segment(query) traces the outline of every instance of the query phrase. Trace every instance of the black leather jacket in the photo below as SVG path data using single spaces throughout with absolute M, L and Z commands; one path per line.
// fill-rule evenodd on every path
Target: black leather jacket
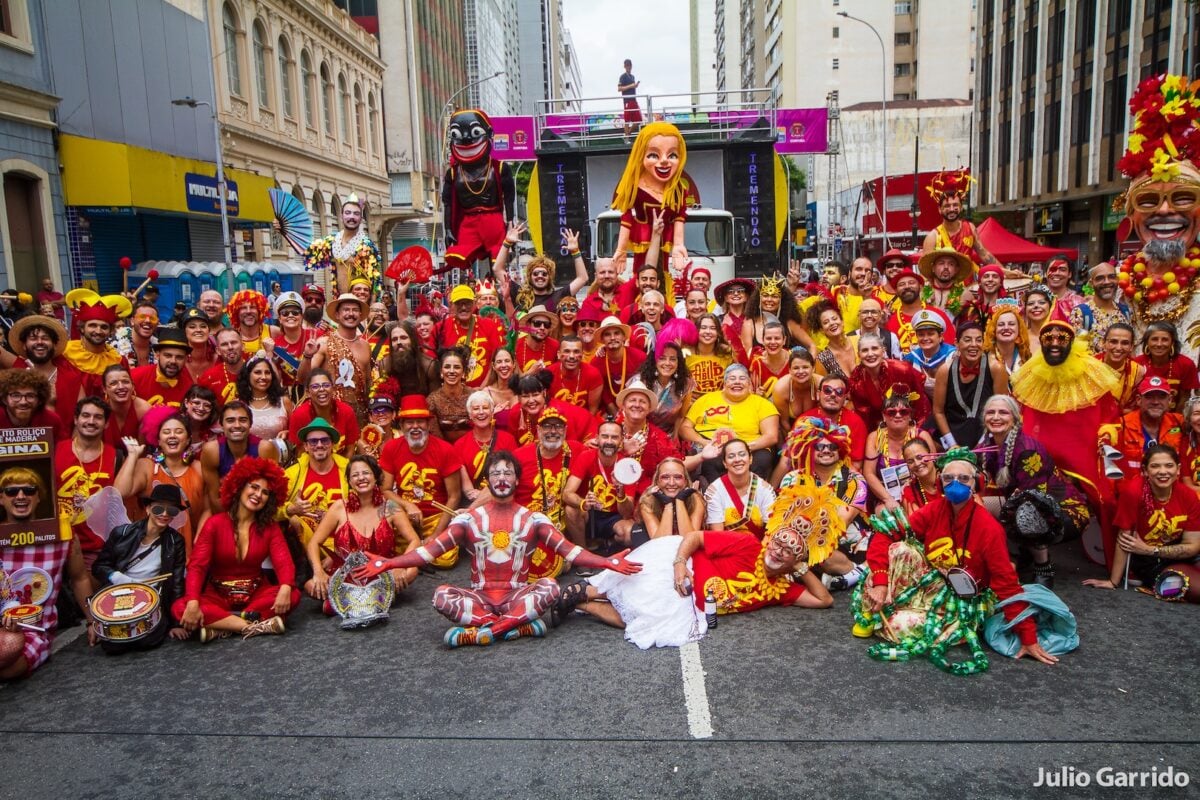
M 144 519 L 137 522 L 116 527 L 112 531 L 93 565 L 92 572 L 104 586 L 109 584 L 108 577 L 112 571 L 124 571 L 138 550 L 141 541 L 147 530 L 148 520 Z M 172 528 L 167 528 L 161 535 L 161 573 L 171 573 L 171 577 L 158 585 L 164 614 L 169 615 L 171 605 L 175 599 L 183 596 L 185 591 L 186 548 L 181 534 Z

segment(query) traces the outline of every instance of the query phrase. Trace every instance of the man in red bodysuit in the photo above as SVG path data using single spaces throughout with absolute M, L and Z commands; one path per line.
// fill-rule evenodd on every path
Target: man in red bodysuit
M 564 559 L 590 569 L 608 569 L 628 575 L 641 571 L 641 565 L 624 560 L 628 549 L 609 558 L 601 558 L 569 543 L 545 516 L 514 503 L 513 496 L 520 477 L 520 467 L 512 453 L 499 450 L 489 457 L 485 471 L 492 499 L 476 509 L 456 516 L 450 526 L 433 540 L 404 555 L 385 560 L 375 555 L 352 575 L 363 583 L 388 569 L 426 565 L 455 548 L 472 555 L 471 589 L 442 584 L 434 591 L 433 604 L 438 611 L 459 625 L 448 630 L 443 640 L 450 647 L 491 644 L 498 636 L 506 640 L 525 636 L 545 636 L 546 624 L 538 618 L 555 603 L 561 590 L 554 579 L 543 578 L 529 584 L 526 580 L 534 550 L 540 543 Z

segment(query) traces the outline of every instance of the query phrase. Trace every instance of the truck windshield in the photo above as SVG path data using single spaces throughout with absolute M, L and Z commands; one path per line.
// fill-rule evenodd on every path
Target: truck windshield
M 712 257 L 733 256 L 733 230 L 732 221 L 727 217 L 710 218 L 689 219 L 685 225 L 685 244 L 689 254 Z M 597 257 L 610 257 L 616 245 L 620 230 L 619 218 L 615 217 L 598 219 L 596 249 Z

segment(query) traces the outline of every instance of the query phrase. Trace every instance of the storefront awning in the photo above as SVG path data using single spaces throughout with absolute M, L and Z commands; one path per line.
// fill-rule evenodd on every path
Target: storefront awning
M 215 175 L 215 164 L 181 157 L 129 145 L 63 134 L 60 138 L 65 201 L 68 206 L 101 209 L 131 208 L 217 217 L 219 213 L 219 199 Z M 231 169 L 225 175 L 228 184 L 227 211 L 232 223 L 270 223 L 273 218 L 268 192 L 274 185 L 273 180 L 247 171 Z

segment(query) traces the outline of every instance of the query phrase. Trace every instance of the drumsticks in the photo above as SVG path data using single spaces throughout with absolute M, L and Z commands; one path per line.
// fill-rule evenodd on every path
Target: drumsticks
M 26 623 L 19 622 L 15 624 L 18 626 L 18 627 L 37 632 L 44 633 L 46 632 L 46 628 Z
M 453 509 L 436 501 L 430 500 L 430 504 L 438 510 L 453 516 L 457 515 L 459 512 L 455 509 Z
M 162 582 L 172 577 L 173 573 L 165 573 L 150 578 L 143 581 L 146 585 L 151 585 Z

